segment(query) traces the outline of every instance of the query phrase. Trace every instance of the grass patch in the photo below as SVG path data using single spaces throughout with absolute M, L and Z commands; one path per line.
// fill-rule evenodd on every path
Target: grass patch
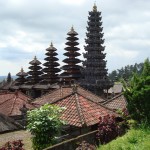
M 28 131 L 22 130 L 20 131 L 16 131 L 8 133 L 2 134 L 0 134 L 0 147 L 4 145 L 6 142 L 10 141 L 19 140 L 19 139 L 23 140 L 23 144 L 24 144 L 23 148 L 26 150 L 34 150 L 32 148 L 31 135 Z
M 148 127 L 139 127 L 141 128 L 134 129 L 130 129 L 124 136 L 120 137 L 119 137 L 116 139 L 105 145 L 100 146 L 98 149 L 99 150 L 146 150 L 150 149 L 150 128 Z

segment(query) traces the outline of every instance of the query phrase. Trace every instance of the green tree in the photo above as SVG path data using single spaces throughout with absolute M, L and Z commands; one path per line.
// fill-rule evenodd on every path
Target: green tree
M 54 137 L 60 133 L 61 127 L 63 123 L 59 118 L 61 113 L 63 109 L 57 106 L 53 105 L 45 104 L 45 105 L 39 108 L 40 109 L 36 109 L 29 111 L 28 110 L 27 117 L 28 123 L 27 128 L 31 133 L 33 135 L 32 140 L 33 148 L 36 150 L 42 150 L 42 149 L 47 147 L 53 144 L 55 141 Z
M 10 83 L 12 81 L 11 74 L 9 71 L 7 78 L 7 82 Z
M 144 68 L 141 75 L 134 74 L 134 75 L 131 79 L 128 84 L 124 81 L 124 84 L 125 90 L 124 94 L 126 98 L 128 103 L 127 107 L 129 111 L 129 112 L 133 118 L 134 119 L 140 121 L 145 120 L 150 121 L 150 63 L 148 59 L 146 59 L 146 61 L 144 63 Z

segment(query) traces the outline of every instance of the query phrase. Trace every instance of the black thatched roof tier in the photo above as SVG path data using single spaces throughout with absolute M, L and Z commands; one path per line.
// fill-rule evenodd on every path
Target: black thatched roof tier
M 22 67 L 20 72 L 15 75 L 20 76 L 27 76 L 29 74 L 25 72 L 24 71 Z
M 28 74 L 29 73 L 25 73 L 23 69 L 22 67 L 20 72 L 16 74 L 16 75 L 19 77 L 15 79 L 15 85 L 21 85 L 25 83 L 26 81 L 26 77 Z
M 59 63 L 58 62 L 50 61 L 49 62 L 45 62 L 43 65 L 46 67 L 50 68 L 52 67 L 50 66 L 55 67 L 59 66 Z
M 37 64 L 35 65 L 40 65 L 41 63 L 38 59 L 37 61 L 36 55 L 33 60 L 28 63 L 32 65 L 33 65 Z
M 82 69 L 82 67 L 78 65 L 65 65 L 62 67 L 60 67 L 64 70 L 69 70 L 70 68 L 75 70 L 78 69 Z
M 67 58 L 63 60 L 63 62 L 68 63 L 75 63 L 76 64 L 81 62 L 82 61 L 76 58 Z
M 5 116 L 5 115 L 0 113 L 0 133 L 8 132 L 16 130 L 23 129 L 23 128 L 20 124 L 16 122 L 11 118 L 7 116 Z
M 30 62 L 28 63 L 32 65 L 30 66 L 29 67 L 30 71 L 28 73 L 27 82 L 24 84 L 28 84 L 33 85 L 39 83 L 41 80 L 42 79 L 41 76 L 43 73 L 41 70 L 43 68 L 40 66 L 41 62 L 36 58 L 36 55 L 33 60 Z
M 51 43 L 50 47 L 45 50 L 47 51 L 49 51 L 45 53 L 46 57 L 44 60 L 47 61 L 43 64 L 45 68 L 43 68 L 43 70 L 44 74 L 42 78 L 43 78 L 43 83 L 52 84 L 57 83 L 59 79 L 58 76 L 58 74 L 56 73 L 60 72 L 60 69 L 58 68 L 59 64 L 57 61 L 60 60 L 56 57 L 58 54 L 56 52 L 57 49 L 54 47 L 52 43 Z
M 54 62 L 54 61 L 58 61 L 59 59 L 56 57 L 47 57 L 43 60 Z
M 81 54 L 77 52 L 69 53 L 71 52 L 67 52 L 63 54 L 66 56 L 71 56 L 76 57 L 81 55 Z
M 78 38 L 74 36 L 70 37 L 65 38 L 70 41 L 74 41 L 78 40 Z
M 51 72 L 56 73 L 60 72 L 60 69 L 58 68 L 53 68 L 55 67 L 51 68 L 44 68 L 43 71 L 46 72 Z
M 81 50 L 77 47 L 71 46 L 63 48 L 68 51 L 77 51 Z
M 80 53 L 76 52 L 80 50 L 78 47 L 76 47 L 79 43 L 77 42 L 78 38 L 75 36 L 79 34 L 75 31 L 74 30 L 72 26 L 70 33 L 69 31 L 67 35 L 70 35 L 65 39 L 69 40 L 65 43 L 67 46 L 65 49 L 67 52 L 63 54 L 69 58 L 66 58 L 62 61 L 66 63 L 67 64 L 62 67 L 62 69 L 65 71 L 60 75 L 65 81 L 70 82 L 72 80 L 78 80 L 81 76 L 80 68 L 82 67 L 79 66 L 75 64 L 82 62 L 81 61 L 81 60 L 75 57 L 80 56 Z
M 93 10 L 89 12 L 88 20 L 87 25 L 87 30 L 85 42 L 86 42 L 86 46 L 84 47 L 86 52 L 84 55 L 85 60 L 83 63 L 84 69 L 82 70 L 84 78 L 84 79 L 81 84 L 85 86 L 82 87 L 90 87 L 90 89 L 87 90 L 91 90 L 96 91 L 98 90 L 100 94 L 102 92 L 105 87 L 110 88 L 110 84 L 111 85 L 113 84 L 108 81 L 110 80 L 104 80 L 102 79 L 107 78 L 107 72 L 106 65 L 106 61 L 104 60 L 106 55 L 106 54 L 102 52 L 105 50 L 105 46 L 103 46 L 104 42 L 103 35 L 102 19 L 101 12 L 97 11 L 97 7 L 96 5 L 93 6 Z M 97 82 L 99 81 L 105 81 L 103 82 Z M 92 90 L 91 86 L 92 87 L 94 88 Z M 105 86 L 106 85 L 108 86 Z

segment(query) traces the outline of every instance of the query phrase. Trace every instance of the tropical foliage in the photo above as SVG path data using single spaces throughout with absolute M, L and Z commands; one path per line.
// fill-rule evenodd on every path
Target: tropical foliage
M 128 103 L 127 108 L 128 106 L 128 110 L 132 118 L 141 122 L 141 121 L 145 120 L 150 121 L 150 64 L 149 59 L 146 59 L 145 63 L 144 61 L 144 67 L 142 73 L 140 75 L 134 74 L 134 75 L 129 82 L 123 82 L 124 84 L 125 90 L 124 94 L 126 98 Z
M 49 146 L 55 142 L 55 136 L 59 134 L 61 127 L 61 126 L 63 122 L 59 119 L 60 115 L 61 111 L 62 113 L 62 108 L 59 107 L 54 105 L 45 104 L 45 105 L 39 108 L 40 109 L 35 109 L 31 111 L 28 112 L 27 117 L 28 123 L 27 128 L 31 133 L 33 136 L 32 138 L 33 148 L 37 150 L 40 150 Z

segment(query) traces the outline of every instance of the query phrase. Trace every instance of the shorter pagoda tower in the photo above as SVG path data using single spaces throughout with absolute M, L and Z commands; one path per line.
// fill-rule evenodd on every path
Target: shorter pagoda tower
M 58 83 L 59 79 L 58 74 L 59 71 L 60 73 L 60 69 L 57 67 L 60 66 L 58 62 L 56 61 L 60 60 L 56 57 L 58 54 L 56 52 L 57 49 L 53 46 L 52 41 L 50 47 L 49 47 L 45 50 L 47 51 L 45 55 L 48 56 L 43 60 L 47 61 L 42 65 L 46 67 L 43 70 L 44 73 L 42 77 L 43 79 L 43 83 L 46 84 L 51 84 Z
M 82 61 L 76 57 L 82 55 L 77 51 L 81 50 L 76 46 L 80 44 L 77 42 L 78 38 L 76 36 L 79 34 L 74 30 L 73 26 L 70 31 L 66 34 L 69 36 L 65 39 L 69 40 L 65 43 L 67 46 L 65 49 L 67 52 L 63 54 L 69 58 L 64 59 L 63 62 L 67 64 L 63 66 L 62 65 L 62 69 L 65 71 L 59 76 L 63 78 L 63 79 L 66 83 L 70 83 L 73 80 L 79 80 L 81 78 L 81 74 L 80 69 L 81 71 L 81 67 L 82 66 L 76 65 Z
M 24 71 L 22 67 L 20 72 L 15 75 L 19 77 L 17 79 L 16 77 L 15 84 L 15 85 L 19 85 L 17 86 L 22 85 L 26 82 L 26 76 L 29 74 L 25 72 Z
M 34 85 L 40 82 L 41 80 L 41 75 L 43 74 L 41 70 L 43 68 L 39 65 L 41 65 L 41 63 L 36 57 L 36 55 L 33 60 L 28 63 L 32 66 L 29 67 L 30 71 L 28 73 L 29 77 L 28 75 L 26 84 Z

